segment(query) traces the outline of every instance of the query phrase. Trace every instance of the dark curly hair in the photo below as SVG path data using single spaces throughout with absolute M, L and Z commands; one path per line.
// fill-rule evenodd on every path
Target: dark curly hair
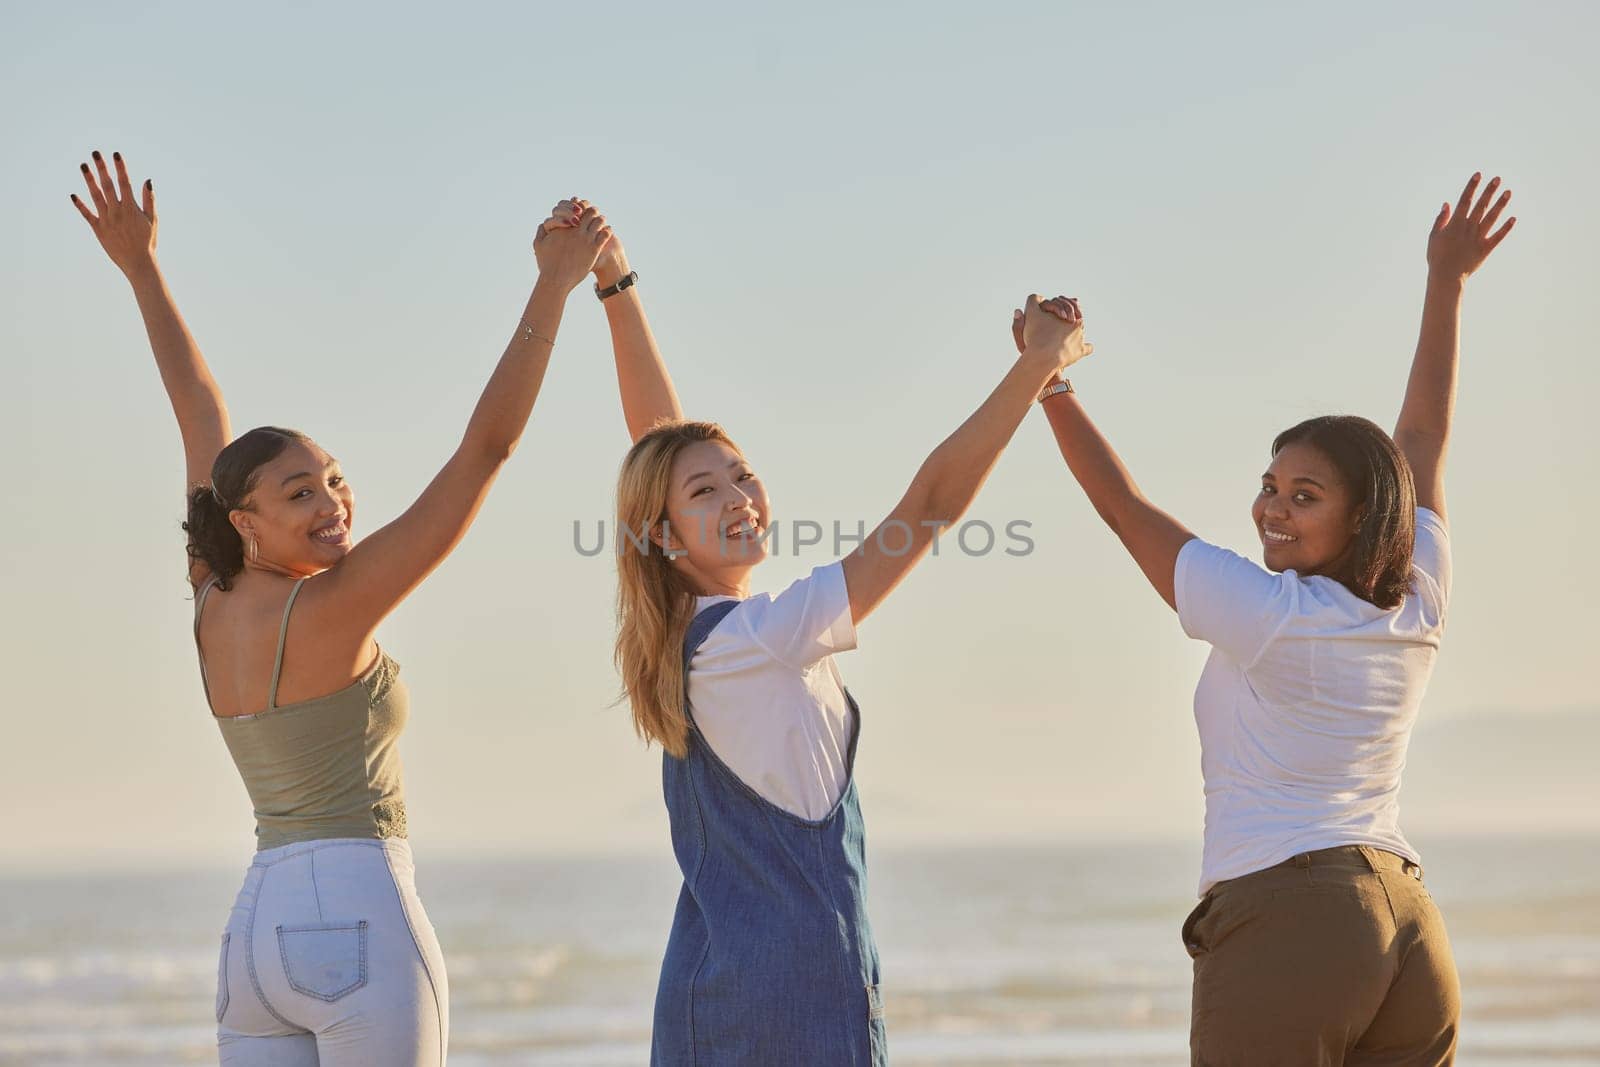
M 1280 433 L 1272 444 L 1272 456 L 1291 443 L 1306 443 L 1328 458 L 1352 493 L 1359 526 L 1350 545 L 1326 574 L 1339 581 L 1356 595 L 1385 610 L 1399 607 L 1411 589 L 1411 567 L 1415 536 L 1416 497 L 1412 472 L 1405 457 L 1388 433 L 1371 421 L 1357 416 L 1329 415 L 1308 419 Z
M 244 544 L 228 516 L 233 509 L 250 509 L 246 502 L 255 488 L 261 467 L 278 457 L 291 441 L 309 442 L 310 437 L 296 430 L 268 426 L 253 429 L 234 440 L 219 453 L 212 467 L 210 486 L 197 486 L 190 491 L 187 503 L 187 519 L 182 525 L 188 536 L 187 552 L 191 560 L 205 563 L 216 577 L 219 589 L 228 590 L 232 578 L 244 567 Z

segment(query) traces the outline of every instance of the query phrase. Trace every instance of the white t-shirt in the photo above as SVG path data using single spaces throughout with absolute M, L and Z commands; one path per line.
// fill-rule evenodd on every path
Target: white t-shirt
M 1178 616 L 1186 634 L 1214 646 L 1196 689 L 1194 708 L 1201 741 L 1206 807 L 1200 895 L 1217 882 L 1269 867 L 1304 851 L 1355 844 L 1378 847 L 1420 862 L 1398 827 L 1398 795 L 1409 739 L 1439 647 L 1452 579 L 1447 529 L 1436 512 L 1418 509 L 1412 574 L 1415 588 L 1397 609 L 1381 610 L 1326 576 L 1300 577 L 1293 569 L 1276 574 L 1230 551 L 1194 538 L 1181 549 L 1174 574 Z
M 821 565 L 777 595 L 755 594 L 741 601 L 715 627 L 693 655 L 687 693 L 698 726 L 718 758 L 764 799 L 809 821 L 827 816 L 847 785 L 849 743 L 855 724 L 832 653 L 854 650 L 857 639 L 841 564 Z M 697 597 L 696 613 L 712 605 L 731 596 Z

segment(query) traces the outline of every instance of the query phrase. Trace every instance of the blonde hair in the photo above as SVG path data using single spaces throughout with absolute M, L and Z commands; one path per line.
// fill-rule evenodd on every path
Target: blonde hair
M 636 733 L 647 742 L 658 742 L 667 753 L 680 759 L 687 755 L 688 723 L 684 708 L 686 697 L 682 643 L 694 613 L 696 593 L 650 536 L 666 518 L 672 470 L 676 458 L 688 445 L 715 440 L 739 450 L 718 423 L 664 419 L 639 438 L 624 459 L 618 479 L 616 545 L 618 557 L 617 637 L 613 656 L 631 706 Z

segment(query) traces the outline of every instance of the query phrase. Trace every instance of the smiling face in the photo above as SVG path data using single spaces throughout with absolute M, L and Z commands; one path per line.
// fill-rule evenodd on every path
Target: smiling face
M 662 547 L 679 554 L 674 563 L 699 589 L 718 592 L 741 589 L 751 569 L 768 556 L 764 534 L 769 526 L 770 506 L 764 486 L 740 452 L 724 440 L 704 440 L 685 445 L 674 458 L 666 505 L 668 531 Z
M 255 564 L 301 576 L 320 573 L 340 561 L 352 548 L 353 492 L 344 480 L 338 462 L 312 441 L 290 440 L 279 455 L 257 469 L 254 488 L 243 506 L 229 513 L 246 544 L 246 560 L 251 560 L 250 543 L 256 541 Z
M 1275 573 L 1292 569 L 1302 575 L 1329 573 L 1350 548 L 1359 526 L 1352 494 L 1329 457 L 1305 442 L 1291 442 L 1280 449 L 1262 478 L 1261 490 L 1251 511 L 1263 546 L 1265 565 Z

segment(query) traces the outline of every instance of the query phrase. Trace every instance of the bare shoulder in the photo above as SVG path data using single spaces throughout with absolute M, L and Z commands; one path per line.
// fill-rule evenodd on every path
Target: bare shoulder
M 300 626 L 309 627 L 332 644 L 342 645 L 350 642 L 365 643 L 372 635 L 374 627 L 356 611 L 351 609 L 355 582 L 360 581 L 360 572 L 347 569 L 343 560 L 333 566 L 304 580 L 296 594 L 292 613 Z

